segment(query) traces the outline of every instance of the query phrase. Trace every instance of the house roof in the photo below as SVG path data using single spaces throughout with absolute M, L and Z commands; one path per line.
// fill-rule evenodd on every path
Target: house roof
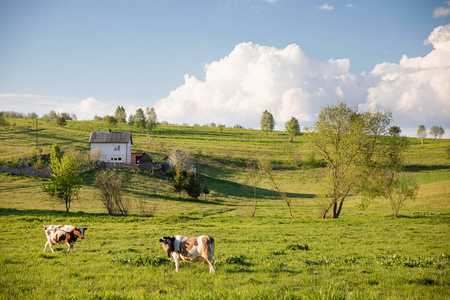
M 108 132 L 92 131 L 91 134 L 90 138 L 89 143 L 126 143 L 131 142 L 132 145 L 133 141 L 132 143 L 132 137 L 131 132 Z

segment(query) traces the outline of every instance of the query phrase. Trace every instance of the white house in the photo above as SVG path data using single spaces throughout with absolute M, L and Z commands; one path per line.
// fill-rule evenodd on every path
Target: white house
M 91 152 L 98 148 L 101 152 L 100 161 L 120 163 L 124 163 L 131 164 L 131 151 L 132 137 L 131 132 L 104 132 L 92 131 L 89 142 L 91 145 Z

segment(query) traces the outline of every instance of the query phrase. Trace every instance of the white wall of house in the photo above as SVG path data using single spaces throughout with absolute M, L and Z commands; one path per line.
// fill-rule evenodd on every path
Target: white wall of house
M 113 144 L 105 143 L 91 143 L 91 152 L 98 148 L 101 152 L 100 161 L 120 163 L 124 163 L 131 164 L 131 143 L 125 144 L 127 143 L 117 143 Z

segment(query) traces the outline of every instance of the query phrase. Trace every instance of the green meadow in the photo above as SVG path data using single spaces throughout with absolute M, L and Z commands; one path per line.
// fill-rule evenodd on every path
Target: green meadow
M 413 299 L 450 299 L 450 140 L 426 139 L 423 147 L 418 139 L 411 138 L 404 172 L 413 175 L 420 185 L 418 198 L 401 209 L 398 218 L 392 219 L 390 205 L 385 200 L 376 200 L 365 210 L 359 209 L 359 196 L 353 195 L 345 202 L 340 219 L 320 219 L 314 196 L 321 187 L 324 168 L 305 146 L 304 135 L 297 136 L 291 144 L 289 136 L 283 132 L 263 133 L 259 130 L 163 125 L 149 133 L 137 131 L 126 124 L 114 131 L 133 131 L 132 151 L 146 151 L 159 163 L 175 148 L 187 149 L 194 157 L 198 172 L 211 193 L 194 201 L 184 194 L 180 197 L 170 189 L 174 179 L 162 172 L 157 172 L 151 176 L 142 172 L 121 170 L 115 171 L 125 178 L 124 196 L 129 203 L 131 215 L 126 217 L 108 216 L 93 183 L 96 171 L 86 173 L 85 183 L 67 215 L 64 205 L 51 198 L 41 190 L 46 179 L 0 174 L 0 298 L 5 299 Z M 178 274 L 158 241 L 160 236 L 176 235 L 194 236 L 207 234 L 215 238 L 215 274 L 210 274 L 208 266 L 198 263 L 182 263 Z M 109 130 L 103 123 L 91 121 L 70 121 L 63 129 L 52 122 L 39 121 L 38 142 L 44 153 L 50 152 L 52 145 L 58 143 L 61 149 L 91 150 L 88 142 L 91 130 Z M 36 145 L 35 120 L 13 119 L 14 127 L 0 131 L 0 159 L 5 162 L 28 157 Z M 245 169 L 247 158 L 269 157 L 274 166 L 274 179 L 290 200 L 294 219 L 290 218 L 286 205 L 267 178 L 262 177 L 257 185 L 257 207 L 255 217 L 250 217 L 254 206 L 253 187 Z M 46 238 L 40 225 L 69 224 L 88 227 L 85 240 L 78 240 L 69 254 L 63 244 L 54 246 L 55 253 L 43 252 Z

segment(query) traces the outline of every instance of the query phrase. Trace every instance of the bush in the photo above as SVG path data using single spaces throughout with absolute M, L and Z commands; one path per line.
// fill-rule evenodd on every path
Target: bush
M 127 216 L 129 213 L 128 204 L 129 203 L 122 198 L 122 194 L 123 180 L 121 176 L 112 171 L 103 170 L 96 174 L 95 181 L 95 185 L 100 191 L 100 197 L 102 202 L 107 210 L 109 215 L 120 215 Z

